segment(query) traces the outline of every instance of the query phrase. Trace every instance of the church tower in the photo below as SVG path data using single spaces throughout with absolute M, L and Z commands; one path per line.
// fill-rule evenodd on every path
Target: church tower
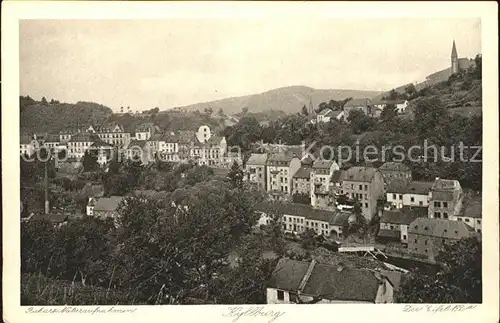
M 451 74 L 454 74 L 459 72 L 459 69 L 458 56 L 456 48 L 455 42 L 453 39 L 453 43 L 451 57 Z

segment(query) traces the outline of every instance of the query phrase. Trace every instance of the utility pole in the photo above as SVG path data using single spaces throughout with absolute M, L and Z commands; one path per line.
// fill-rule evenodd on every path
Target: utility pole
M 49 212 L 49 208 L 48 191 L 48 165 L 47 167 L 48 161 L 45 161 L 44 176 L 45 197 L 45 214 L 48 214 Z

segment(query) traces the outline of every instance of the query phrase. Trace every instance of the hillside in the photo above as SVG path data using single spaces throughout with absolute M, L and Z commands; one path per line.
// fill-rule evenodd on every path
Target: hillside
M 28 97 L 20 97 L 20 127 L 21 133 L 28 134 L 38 132 L 49 132 L 56 133 L 63 129 L 80 127 L 89 124 L 99 124 L 108 118 L 112 113 L 111 109 L 102 105 L 90 102 L 77 102 L 76 104 L 64 103 L 44 103 L 32 100 Z
M 349 97 L 356 98 L 373 97 L 380 94 L 380 92 L 374 91 L 347 90 L 333 89 L 315 89 L 304 86 L 289 86 L 268 91 L 258 94 L 228 98 L 220 100 L 195 104 L 176 108 L 181 110 L 192 111 L 197 110 L 202 112 L 206 108 L 212 108 L 215 113 L 221 109 L 228 114 L 235 114 L 240 112 L 244 107 L 248 108 L 248 112 L 255 113 L 271 110 L 280 110 L 286 113 L 294 113 L 299 112 L 304 105 L 309 106 L 311 100 L 315 108 L 322 102 L 327 102 L 330 100 L 342 100 Z

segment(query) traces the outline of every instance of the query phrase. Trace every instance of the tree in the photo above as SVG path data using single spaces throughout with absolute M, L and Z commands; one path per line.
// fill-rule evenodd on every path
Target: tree
M 364 114 L 362 111 L 358 110 L 352 110 L 354 111 L 350 111 L 347 119 L 350 124 L 351 128 L 354 133 L 358 134 L 369 131 L 375 128 L 376 124 L 376 123 L 375 119 Z
M 97 153 L 96 151 L 91 149 L 87 149 L 84 154 L 83 158 L 82 159 L 82 164 L 85 172 L 87 172 L 96 171 L 99 167 L 99 165 L 97 161 Z
M 407 278 L 401 283 L 401 291 L 397 297 L 397 301 L 403 303 L 482 303 L 482 251 L 481 242 L 475 237 L 470 238 L 463 239 L 453 244 L 445 244 L 443 249 L 438 255 L 437 260 L 442 263 L 440 268 L 436 275 L 428 275 L 421 273 L 417 270 L 413 270 Z
M 312 249 L 317 246 L 316 233 L 313 229 L 307 228 L 300 236 L 302 240 L 301 245 L 304 249 Z
M 309 114 L 307 107 L 304 105 L 302 108 L 302 113 L 304 116 L 308 116 Z
M 234 161 L 228 174 L 228 178 L 233 188 L 236 188 L 241 189 L 243 186 L 243 178 L 244 176 L 243 171 L 240 165 L 235 161 Z
M 210 107 L 206 107 L 204 110 L 204 112 L 206 115 L 207 116 L 211 116 L 213 112 L 213 109 Z
M 292 195 L 292 199 L 293 203 L 297 203 L 301 204 L 310 205 L 310 203 L 311 203 L 309 194 L 301 193 L 296 193 Z
M 123 113 L 124 112 L 124 108 L 122 105 L 120 108 L 120 113 Z
M 397 112 L 396 107 L 394 104 L 387 104 L 384 108 L 380 116 L 383 121 L 389 121 L 396 117 L 397 116 Z
M 43 96 L 41 100 L 42 104 L 46 105 L 48 103 L 46 98 L 44 97 Z
M 410 97 L 411 97 L 416 93 L 416 89 L 414 84 L 412 83 L 410 84 L 408 84 L 404 89 L 405 93 Z
M 218 114 L 220 117 L 224 117 L 225 114 L 224 113 L 223 109 L 221 108 L 218 110 Z
M 356 199 L 355 198 L 353 208 L 353 212 L 355 216 L 355 221 L 349 224 L 349 227 L 348 232 L 351 233 L 357 233 L 359 237 L 363 237 L 366 233 L 367 225 L 366 218 L 363 216 L 362 211 L 362 205 L 360 201 Z

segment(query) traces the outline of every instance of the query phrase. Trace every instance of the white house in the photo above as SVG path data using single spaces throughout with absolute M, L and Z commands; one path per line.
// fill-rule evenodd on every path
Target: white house
M 407 182 L 406 180 L 393 180 L 390 185 L 386 189 L 386 200 L 393 206 L 397 208 L 403 208 L 404 206 L 421 207 L 429 207 L 429 192 L 432 187 L 433 182 L 418 181 Z
M 380 219 L 380 226 L 377 238 L 380 239 L 397 240 L 405 244 L 409 243 L 408 242 L 408 227 L 416 218 L 421 217 L 425 217 L 426 213 L 420 213 L 414 210 L 399 210 L 389 211 L 385 210 Z
M 450 220 L 460 221 L 465 223 L 474 229 L 476 232 L 481 233 L 482 229 L 482 207 L 480 199 L 479 201 L 469 201 L 464 207 L 462 212 L 458 215 L 450 217 Z
M 408 106 L 408 101 L 403 99 L 399 100 L 378 100 L 373 102 L 375 108 L 379 109 L 381 111 L 388 105 L 394 105 L 396 110 L 398 114 L 403 114 L 405 113 Z

